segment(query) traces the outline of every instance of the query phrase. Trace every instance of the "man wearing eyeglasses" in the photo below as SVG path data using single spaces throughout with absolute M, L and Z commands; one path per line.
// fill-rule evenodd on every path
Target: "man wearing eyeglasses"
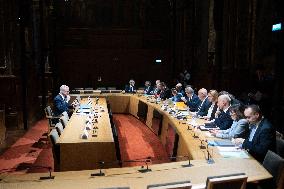
M 130 78 L 129 85 L 126 85 L 125 88 L 125 93 L 136 93 L 135 82 L 132 78 L 131 80 Z
M 70 99 L 69 92 L 69 87 L 67 85 L 63 85 L 60 87 L 60 91 L 59 93 L 54 99 L 54 115 L 57 116 L 61 115 L 65 110 L 68 114 L 69 112 L 69 105 L 68 103 Z
M 244 149 L 248 150 L 248 151 L 254 158 L 260 162 L 262 162 L 268 150 L 270 150 L 274 151 L 275 149 L 275 132 L 274 128 L 270 122 L 262 116 L 262 113 L 258 105 L 250 105 L 245 109 L 244 114 L 245 116 L 250 125 L 250 133 L 248 137 L 249 138 L 244 139 L 240 138 L 235 139 L 234 142 L 235 144 L 240 146 Z

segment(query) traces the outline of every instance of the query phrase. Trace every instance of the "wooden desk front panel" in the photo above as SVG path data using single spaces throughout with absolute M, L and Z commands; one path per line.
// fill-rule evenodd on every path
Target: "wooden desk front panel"
M 103 106 L 104 112 L 98 111 L 98 122 L 93 125 L 98 127 L 97 131 L 98 131 L 97 137 L 92 137 L 92 131 L 89 131 L 89 139 L 82 139 L 81 136 L 83 132 L 85 126 L 87 115 L 79 115 L 73 114 L 69 121 L 60 138 L 58 143 L 60 146 L 60 171 L 80 170 L 89 169 L 99 168 L 100 166 L 96 163 L 100 161 L 105 161 L 109 162 L 116 161 L 115 146 L 112 132 L 110 123 L 109 116 L 106 104 L 106 99 L 102 98 L 99 98 L 99 105 Z M 117 166 L 108 165 L 108 167 L 115 167 Z M 93 99 L 93 104 L 95 103 Z

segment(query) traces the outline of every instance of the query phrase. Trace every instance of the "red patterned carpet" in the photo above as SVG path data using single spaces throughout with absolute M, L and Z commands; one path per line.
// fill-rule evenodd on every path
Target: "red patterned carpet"
M 113 115 L 114 123 L 115 123 L 118 131 L 120 147 L 122 161 L 126 161 L 151 157 L 152 163 L 155 164 L 169 162 L 169 159 L 167 155 L 166 151 L 164 147 L 157 136 L 144 124 L 140 121 L 134 117 L 130 115 L 118 114 Z M 143 163 L 135 162 L 129 162 L 127 163 L 123 163 L 123 166 L 130 166 L 143 165 Z
M 52 171 L 54 166 L 53 161 L 53 156 L 51 146 L 50 144 L 46 144 L 46 137 L 44 134 L 46 133 L 48 124 L 47 120 L 40 120 L 33 127 L 28 130 L 24 136 L 20 138 L 0 156 L 0 173 L 6 172 L 10 172 L 14 174 L 22 174 L 34 172 L 48 172 L 48 167 L 51 167 Z M 121 151 L 122 161 L 127 161 L 151 157 L 153 164 L 160 163 L 169 162 L 166 151 L 158 138 L 147 126 L 131 115 L 117 114 L 114 117 L 114 121 L 117 127 L 119 135 L 120 151 Z M 145 163 L 137 162 L 124 162 L 122 166 L 133 166 L 142 165 Z
M 28 130 L 24 136 L 17 140 L 15 144 L 14 144 L 3 153 L 0 157 L 0 172 L 10 172 L 20 174 L 30 172 L 49 172 L 47 167 L 51 167 L 53 170 L 53 163 L 52 150 L 50 145 L 46 144 L 47 137 L 43 135 L 47 130 L 47 124 L 48 124 L 47 120 L 41 120 L 36 123 L 33 127 Z

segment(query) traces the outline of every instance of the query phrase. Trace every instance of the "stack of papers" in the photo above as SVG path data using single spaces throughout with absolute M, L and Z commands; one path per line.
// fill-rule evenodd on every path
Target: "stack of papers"
M 240 148 L 233 146 L 235 147 L 222 147 L 218 146 L 217 148 L 219 151 L 220 155 L 224 158 L 249 158 L 248 154 L 244 150 L 238 149 Z
M 221 151 L 219 152 L 223 158 L 249 158 L 248 154 L 244 151 L 242 150 L 240 151 L 234 151 L 236 152 L 232 151 L 234 152 L 226 151 Z

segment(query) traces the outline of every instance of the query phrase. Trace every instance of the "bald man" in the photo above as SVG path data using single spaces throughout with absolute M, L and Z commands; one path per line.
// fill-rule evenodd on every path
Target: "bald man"
M 228 110 L 231 105 L 231 100 L 229 96 L 227 95 L 220 95 L 218 98 L 217 106 L 218 106 L 220 113 L 218 116 L 214 121 L 214 122 L 207 123 L 206 122 L 205 127 L 209 128 L 216 127 L 220 128 L 221 130 L 225 130 L 230 128 L 233 122 L 233 121 L 230 115 Z
M 200 116 L 206 116 L 211 105 L 211 102 L 208 100 L 207 91 L 205 88 L 201 88 L 198 92 L 198 96 L 200 100 L 200 103 L 198 107 L 197 115 Z
M 69 112 L 69 105 L 68 103 L 70 99 L 69 92 L 69 87 L 67 85 L 63 85 L 60 87 L 60 91 L 59 93 L 54 99 L 54 115 L 56 116 L 60 116 L 65 110 L 68 114 Z

